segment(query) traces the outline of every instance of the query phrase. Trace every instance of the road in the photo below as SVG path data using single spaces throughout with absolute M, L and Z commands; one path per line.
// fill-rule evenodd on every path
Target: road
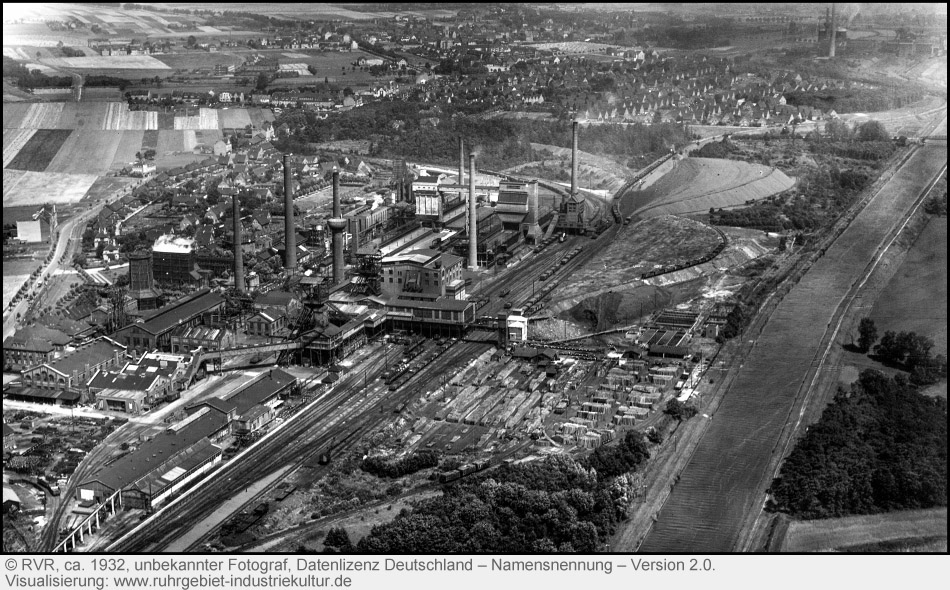
M 918 149 L 874 195 L 852 222 L 778 305 L 759 334 L 749 329 L 744 336 L 753 347 L 705 432 L 702 439 L 640 548 L 643 552 L 686 552 L 735 551 L 741 549 L 743 531 L 749 526 L 748 517 L 757 514 L 772 474 L 770 467 L 783 455 L 781 443 L 799 426 L 797 410 L 804 404 L 808 381 L 820 363 L 822 346 L 834 335 L 833 320 L 840 314 L 839 307 L 851 288 L 867 273 L 868 260 L 915 202 L 932 177 L 946 166 L 946 147 L 928 146 Z

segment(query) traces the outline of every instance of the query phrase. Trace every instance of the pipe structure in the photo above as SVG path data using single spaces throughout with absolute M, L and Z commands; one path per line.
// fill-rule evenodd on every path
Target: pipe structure
M 332 267 L 333 283 L 335 285 L 342 283 L 344 279 L 344 259 L 343 232 L 346 226 L 346 221 L 342 215 L 339 191 L 339 172 L 335 167 L 332 174 L 332 218 L 328 221 L 328 225 L 332 233 L 332 255 L 333 263 Z
M 285 220 L 285 259 L 284 267 L 292 273 L 296 273 L 296 236 L 295 223 L 293 209 L 292 171 L 291 164 L 291 154 L 287 153 L 283 155 L 284 185 L 284 196 L 285 204 L 284 208 Z
M 238 196 L 235 194 L 232 198 L 233 228 L 234 240 L 234 278 L 236 290 L 241 293 L 245 292 L 244 270 L 243 266 L 242 245 L 243 241 L 240 214 L 240 205 Z
M 475 154 L 470 152 L 469 157 L 469 254 L 469 266 L 471 270 L 477 269 L 477 221 L 476 206 L 475 183 Z

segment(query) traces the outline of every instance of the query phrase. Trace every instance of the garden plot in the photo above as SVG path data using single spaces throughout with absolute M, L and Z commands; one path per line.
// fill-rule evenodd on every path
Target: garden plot
M 72 174 L 35 172 L 29 171 L 25 172 L 14 182 L 7 184 L 7 170 L 4 170 L 3 206 L 34 205 L 45 203 L 72 203 L 81 200 L 98 177 L 93 174 Z
M 118 131 L 104 131 L 84 130 L 72 133 L 62 146 L 57 154 L 46 168 L 47 172 L 79 174 L 106 174 L 110 169 L 124 132 Z
M 40 172 L 45 170 L 57 154 L 72 132 L 71 130 L 46 129 L 37 129 L 34 133 L 19 150 L 6 167 L 15 169 Z
M 794 181 L 779 170 L 771 167 L 730 160 L 710 158 L 687 158 L 677 162 L 673 169 L 649 185 L 645 185 L 633 194 L 637 206 L 635 214 L 641 217 L 650 217 L 667 214 L 681 215 L 706 212 L 711 208 L 726 208 L 744 205 L 751 201 L 758 200 L 789 189 L 794 185 Z
M 4 129 L 3 136 L 3 167 L 5 168 L 14 158 L 36 131 L 32 129 Z
M 71 69 L 122 69 L 145 70 L 169 70 L 169 66 L 151 56 L 143 55 L 120 55 L 116 56 L 95 56 L 60 58 L 49 58 L 44 60 L 46 64 L 55 67 Z
M 21 128 L 44 129 L 56 129 L 65 104 L 62 102 L 52 102 L 50 103 L 32 103 L 29 109 L 17 126 Z

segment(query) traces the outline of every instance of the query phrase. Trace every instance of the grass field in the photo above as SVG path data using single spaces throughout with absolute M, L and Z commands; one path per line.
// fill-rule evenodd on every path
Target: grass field
M 3 134 L 3 167 L 6 167 L 14 158 L 35 132 L 35 130 L 29 129 L 4 129 Z
M 886 330 L 903 331 L 914 331 L 932 338 L 935 343 L 934 353 L 947 355 L 947 217 L 933 217 L 929 222 L 908 253 L 906 259 L 880 295 L 870 314 L 882 336 Z
M 247 109 L 229 109 L 219 111 L 219 118 L 222 128 L 235 128 L 242 129 L 248 125 L 252 125 L 252 119 Z
M 14 182 L 7 183 L 9 169 L 4 171 L 3 206 L 30 205 L 42 204 L 46 202 L 59 203 L 71 203 L 81 200 L 98 176 L 90 174 L 68 174 L 25 171 Z
M 726 208 L 745 205 L 749 201 L 758 200 L 789 189 L 794 185 L 794 181 L 779 170 L 766 166 L 729 160 L 709 158 L 686 158 L 676 163 L 673 169 L 649 185 L 645 184 L 634 195 L 636 216 L 645 217 L 667 214 L 686 214 L 707 212 L 711 208 Z
M 919 193 L 946 161 L 946 151 L 929 145 L 917 151 L 852 222 L 776 307 L 761 333 L 743 335 L 744 339 L 755 339 L 755 345 L 720 403 L 701 441 L 657 517 L 658 524 L 647 535 L 639 550 L 650 553 L 736 551 L 747 517 L 760 511 L 772 473 L 770 466 L 785 425 L 797 407 L 800 385 L 808 379 L 822 339 L 840 302 L 864 272 L 867 262 L 902 211 L 907 211 Z
M 141 182 L 141 179 L 137 179 L 128 177 L 111 177 L 103 176 L 96 179 L 87 190 L 83 200 L 86 201 L 94 201 L 114 197 L 117 192 L 124 192 L 129 187 Z
M 39 172 L 45 171 L 51 162 L 72 133 L 70 130 L 44 129 L 38 129 L 29 139 L 12 159 L 6 167 L 12 169 Z
M 782 547 L 782 552 L 812 552 L 840 550 L 846 548 L 892 541 L 943 536 L 945 547 L 947 531 L 947 507 L 934 509 L 893 512 L 889 513 L 797 522 L 791 523 Z

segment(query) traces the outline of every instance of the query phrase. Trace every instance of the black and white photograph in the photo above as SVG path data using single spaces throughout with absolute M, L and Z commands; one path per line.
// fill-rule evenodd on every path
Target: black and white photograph
M 856 585 L 890 588 L 919 579 L 883 569 L 882 554 L 905 570 L 931 567 L 947 549 L 947 12 L 946 3 L 3 3 L 3 587 L 229 588 L 536 587 L 729 584 L 730 575 L 775 588 L 828 587 L 813 568 L 850 567 Z

